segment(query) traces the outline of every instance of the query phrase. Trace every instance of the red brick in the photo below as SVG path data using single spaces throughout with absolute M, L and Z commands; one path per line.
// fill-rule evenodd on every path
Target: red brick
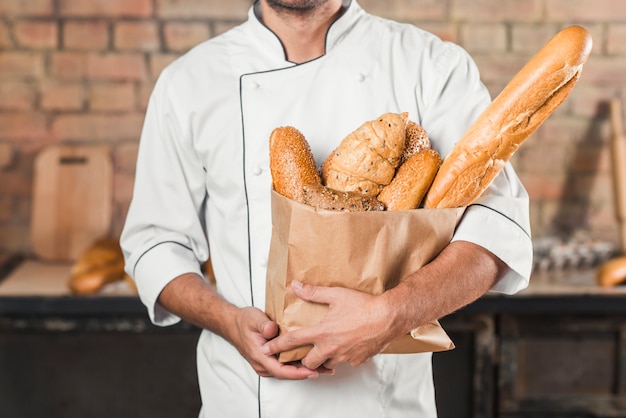
M 527 62 L 530 56 L 503 54 L 489 55 L 473 54 L 473 57 L 481 73 L 482 80 L 487 84 L 492 84 L 504 87 L 512 78 Z M 502 89 L 497 89 L 498 93 Z
M 0 3 L 0 15 L 15 16 L 51 16 L 54 11 L 54 0 L 30 0 L 26 1 L 22 0 L 2 0 Z
M 42 54 L 37 52 L 0 51 L 0 79 L 19 79 L 40 78 L 44 72 L 44 58 Z
M 626 85 L 626 71 L 623 70 L 626 68 L 626 56 L 620 56 L 611 57 L 603 56 L 598 56 L 592 55 L 588 60 L 584 67 L 579 83 L 583 82 L 600 86 L 622 86 Z
M 608 29 L 606 46 L 608 54 L 618 54 L 622 55 L 626 54 L 626 42 L 623 40 L 626 39 L 626 23 L 612 23 L 608 25 Z
M 70 111 L 83 109 L 85 101 L 85 94 L 83 85 L 79 83 L 71 83 L 54 82 L 43 84 L 41 88 L 41 108 L 46 110 L 59 111 Z
M 98 83 L 90 86 L 89 91 L 89 109 L 93 111 L 128 111 L 136 108 L 135 87 L 133 83 Z
M 119 115 L 104 115 L 92 114 L 70 115 L 59 115 L 55 117 L 52 126 L 52 134 L 55 139 L 59 141 L 112 141 L 135 140 L 139 138 L 143 124 L 144 114 L 126 113 Z
M 626 19 L 626 2 L 619 0 L 546 0 L 546 18 L 555 21 L 581 21 L 585 22 L 602 21 L 622 21 Z
M 507 42 L 506 25 L 498 23 L 490 23 L 474 24 L 473 23 L 461 25 L 460 33 L 461 45 L 471 53 L 483 53 L 496 54 L 505 52 L 507 49 Z
M 116 169 L 122 172 L 129 173 L 134 173 L 136 165 L 137 156 L 138 152 L 138 141 L 121 144 L 114 149 L 113 158 L 114 164 Z
M 8 49 L 9 48 L 13 47 L 13 41 L 12 41 L 10 33 L 6 23 L 1 21 L 0 22 L 0 48 Z
M 157 51 L 160 49 L 160 41 L 157 23 L 153 21 L 140 21 L 138 22 L 120 22 L 115 25 L 114 30 L 114 47 L 119 50 Z
M 109 53 L 105 54 L 89 54 L 87 58 L 87 78 L 93 80 L 122 81 L 139 81 L 147 79 L 147 72 L 146 63 L 143 55 L 136 53 Z
M 456 43 L 460 43 L 459 30 L 458 25 L 452 22 L 417 22 L 416 25 L 421 28 L 436 35 L 442 39 L 448 41 Z
M 137 109 L 142 112 L 146 112 L 150 96 L 154 87 L 154 83 L 141 83 L 138 85 L 137 100 Z
M 582 81 L 572 90 L 569 96 L 566 100 L 566 104 L 569 106 L 573 115 L 584 117 L 590 119 L 597 117 L 601 118 L 606 116 L 608 109 L 607 104 L 615 95 L 615 88 L 612 86 L 596 86 Z
M 209 3 L 205 0 L 156 0 L 156 12 L 158 17 L 163 18 L 188 18 L 201 19 L 205 18 L 220 19 L 238 20 L 242 21 L 247 18 L 247 14 L 251 4 L 251 0 L 213 0 Z
M 242 22 L 235 22 L 229 21 L 225 22 L 223 21 L 219 21 L 212 24 L 211 36 L 216 36 L 225 32 L 240 24 Z
M 471 1 L 453 1 L 451 5 L 451 16 L 452 20 L 457 20 L 475 22 L 491 22 L 514 21 L 537 21 L 543 16 L 543 0 L 473 0 Z
M 408 22 L 418 20 L 444 20 L 449 12 L 447 2 L 435 0 L 416 0 L 386 1 L 382 2 L 378 0 L 361 0 L 359 3 L 365 10 L 373 14 L 400 21 Z
M 15 169 L 11 170 L 7 170 L 0 172 L 2 179 L 0 182 L 0 195 L 7 196 L 7 195 L 14 196 L 30 196 L 32 189 L 32 176 L 31 171 L 22 169 Z
M 61 16 L 82 17 L 149 17 L 153 15 L 153 11 L 152 0 L 91 0 L 87 1 L 83 0 L 59 0 L 59 9 Z
M 58 44 L 58 26 L 56 22 L 46 21 L 21 20 L 15 23 L 13 28 L 13 32 L 18 46 L 27 48 L 42 49 L 49 49 L 56 48 Z
M 170 54 L 152 54 L 150 57 L 150 76 L 151 80 L 155 80 L 166 66 L 168 65 L 180 56 L 179 54 L 168 53 Z
M 63 44 L 64 49 L 75 50 L 106 50 L 109 46 L 109 22 L 101 20 L 93 21 L 69 21 L 64 24 L 63 29 Z
M 545 175 L 530 173 L 518 173 L 521 180 L 528 192 L 531 199 L 536 200 L 559 200 L 563 195 L 563 186 L 566 180 L 561 176 L 563 175 L 546 177 Z
M 59 80 L 82 80 L 86 78 L 87 70 L 86 71 L 87 53 L 75 52 L 56 52 L 51 55 L 51 67 L 50 71 L 53 78 Z
M 15 155 L 15 151 L 13 145 L 9 141 L 0 142 L 0 170 L 3 170 L 12 165 Z
M 0 114 L 0 139 L 25 140 L 45 140 L 48 136 L 47 123 L 47 119 L 45 115 L 39 113 L 25 112 L 6 112 Z
M 533 55 L 541 49 L 560 29 L 553 24 L 539 23 L 521 23 L 512 25 L 511 48 L 513 52 Z
M 0 111 L 14 111 L 30 110 L 35 107 L 36 95 L 36 91 L 32 83 L 16 81 L 11 82 L 0 82 Z
M 198 44 L 206 40 L 210 37 L 210 31 L 208 25 L 205 23 L 169 23 L 164 26 L 164 42 L 167 50 L 172 51 L 185 51 Z

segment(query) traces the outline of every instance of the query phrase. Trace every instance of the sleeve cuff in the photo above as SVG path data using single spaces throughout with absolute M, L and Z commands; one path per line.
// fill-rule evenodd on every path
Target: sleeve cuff
M 508 273 L 498 281 L 491 290 L 507 294 L 513 294 L 527 287 L 532 269 L 533 254 L 531 238 L 524 228 L 499 212 L 486 206 L 476 205 L 468 208 L 451 241 L 466 241 L 474 243 L 490 251 L 508 265 L 510 269 Z
M 191 249 L 175 242 L 166 242 L 155 245 L 145 252 L 139 259 L 134 268 L 133 277 L 137 285 L 140 299 L 147 309 L 150 319 L 155 325 L 162 326 L 173 325 L 182 319 L 165 309 L 157 300 L 164 287 L 175 278 L 186 273 L 195 273 L 202 276 L 199 263 Z

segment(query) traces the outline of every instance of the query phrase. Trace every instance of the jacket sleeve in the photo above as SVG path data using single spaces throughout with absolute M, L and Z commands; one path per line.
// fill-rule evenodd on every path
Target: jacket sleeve
M 193 148 L 191 136 L 184 131 L 178 112 L 185 106 L 182 102 L 176 107 L 168 94 L 167 68 L 157 82 L 149 102 L 140 141 L 136 169 L 133 195 L 121 237 L 121 243 L 126 263 L 126 272 L 135 280 L 140 298 L 145 305 L 154 324 L 166 326 L 177 322 L 181 319 L 166 310 L 156 301 L 160 293 L 171 280 L 184 273 L 196 273 L 201 275 L 200 263 L 208 258 L 208 246 L 204 229 L 203 209 L 206 195 L 203 167 Z
M 462 240 L 475 243 L 487 249 L 497 256 L 509 266 L 509 272 L 496 284 L 492 290 L 511 294 L 527 287 L 532 269 L 532 244 L 530 232 L 529 209 L 529 196 L 509 162 L 503 170 L 494 180 L 490 186 L 476 202 L 468 207 L 454 235 L 453 240 Z M 444 157 L 491 101 L 488 91 L 480 80 L 479 72 L 474 62 L 464 50 L 452 44 L 446 44 L 442 53 L 434 59 L 434 72 L 424 84 L 422 100 L 426 110 L 422 116 L 422 122 L 439 152 Z

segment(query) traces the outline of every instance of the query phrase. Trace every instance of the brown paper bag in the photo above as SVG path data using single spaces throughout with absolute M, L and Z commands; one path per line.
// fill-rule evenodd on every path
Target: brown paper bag
M 357 212 L 337 212 L 321 210 L 290 200 L 272 190 L 272 222 L 273 226 L 267 272 L 266 314 L 278 324 L 282 333 L 320 322 L 327 311 L 327 305 L 311 303 L 297 298 L 291 290 L 290 285 L 292 278 L 314 285 L 347 287 L 377 295 L 396 285 L 399 279 L 405 277 L 430 261 L 450 242 L 455 227 L 460 219 L 464 209 L 420 209 L 407 211 Z M 386 349 L 385 353 L 408 353 L 445 351 L 455 347 L 437 320 L 433 321 L 392 342 Z M 311 347 L 303 347 L 279 354 L 279 360 L 283 362 L 295 361 L 304 357 Z

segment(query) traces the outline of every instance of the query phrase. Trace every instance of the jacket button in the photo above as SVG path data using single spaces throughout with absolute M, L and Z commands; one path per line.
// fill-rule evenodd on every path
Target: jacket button
M 365 75 L 361 73 L 359 73 L 355 76 L 355 80 L 358 82 L 363 82 L 365 79 Z
M 262 168 L 260 167 L 256 167 L 252 170 L 252 174 L 255 176 L 258 176 L 262 174 Z

